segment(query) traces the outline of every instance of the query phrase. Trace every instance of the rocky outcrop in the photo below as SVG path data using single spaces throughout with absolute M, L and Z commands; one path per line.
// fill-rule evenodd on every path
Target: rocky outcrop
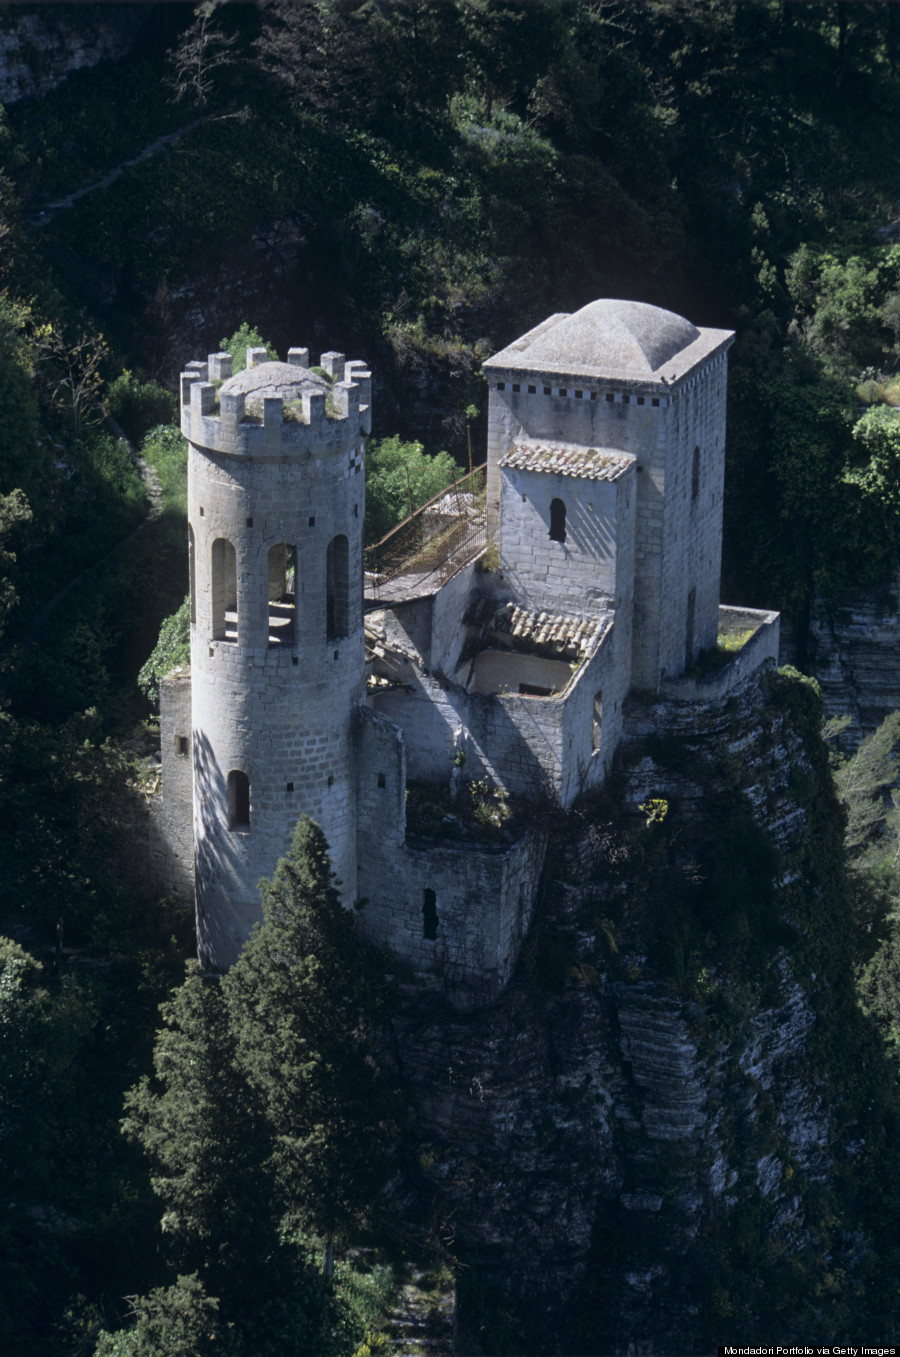
M 817 798 L 830 794 L 783 697 L 784 681 L 764 676 L 712 710 L 665 702 L 632 703 L 618 784 L 606 798 L 559 820 L 540 916 L 512 984 L 494 1005 L 462 1015 L 426 996 L 410 999 L 395 1022 L 396 1050 L 417 1102 L 419 1202 L 428 1202 L 433 1225 L 459 1260 L 461 1351 L 692 1352 L 780 1323 L 779 1333 L 799 1339 L 810 1322 L 807 1267 L 824 1269 L 835 1235 L 819 1209 L 841 1171 L 851 1107 L 827 1108 L 824 1083 L 835 1076 L 815 1053 L 813 1040 L 829 1009 L 798 957 L 803 926 L 793 915 L 799 885 L 810 897 L 819 892 L 808 841 Z
M 102 7 L 103 13 L 90 12 L 83 6 L 52 5 L 43 10 L 38 6 L 6 7 L 0 18 L 0 104 L 11 104 L 21 99 L 46 93 L 59 85 L 74 70 L 92 67 L 105 59 L 119 59 L 134 46 L 151 16 L 149 5 L 109 4 Z
M 900 708 L 900 574 L 898 570 L 888 586 L 880 590 L 869 590 L 845 596 L 839 604 L 817 599 L 810 620 L 810 671 L 820 682 L 826 717 L 849 715 L 852 720 L 838 742 L 848 751 L 855 749 L 861 740 L 874 731 L 887 715 Z

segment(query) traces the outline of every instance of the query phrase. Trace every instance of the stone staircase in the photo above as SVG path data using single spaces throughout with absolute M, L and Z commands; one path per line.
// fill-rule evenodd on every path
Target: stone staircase
M 455 1350 L 456 1304 L 455 1286 L 452 1281 L 438 1292 L 429 1287 L 426 1270 L 408 1263 L 390 1320 L 386 1357 L 451 1357 Z

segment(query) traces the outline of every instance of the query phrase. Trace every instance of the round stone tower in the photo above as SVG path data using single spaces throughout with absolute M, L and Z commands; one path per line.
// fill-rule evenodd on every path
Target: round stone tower
M 230 355 L 221 353 L 188 365 L 181 378 L 181 429 L 188 442 L 188 507 L 190 556 L 193 797 L 198 942 L 203 963 L 222 970 L 234 962 L 260 910 L 257 884 L 287 851 L 297 819 L 306 812 L 323 827 L 348 905 L 356 884 L 355 717 L 364 693 L 363 575 L 364 437 L 370 428 L 370 376 L 362 362 L 346 363 L 342 354 L 325 353 L 319 362 L 331 379 L 309 370 L 307 349 L 291 349 L 286 363 L 266 361 L 265 349 L 249 349 L 246 370 L 232 376 Z

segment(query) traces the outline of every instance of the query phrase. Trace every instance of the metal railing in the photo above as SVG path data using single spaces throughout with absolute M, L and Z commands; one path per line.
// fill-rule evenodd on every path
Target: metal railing
M 486 463 L 440 492 L 372 546 L 365 548 L 366 596 L 377 600 L 388 585 L 403 577 L 415 576 L 416 588 L 430 589 L 438 587 L 486 545 Z

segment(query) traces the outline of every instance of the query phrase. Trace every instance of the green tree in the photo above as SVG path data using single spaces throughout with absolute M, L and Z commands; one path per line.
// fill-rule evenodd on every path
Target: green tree
M 0 495 L 0 632 L 2 636 L 7 616 L 17 601 L 18 597 L 13 580 L 13 568 L 16 563 L 16 554 L 9 550 L 5 542 L 12 530 L 31 521 L 31 511 L 25 498 L 20 490 L 15 490 L 9 495 Z
M 241 372 L 246 366 L 246 354 L 248 348 L 264 347 L 267 352 L 268 360 L 275 361 L 278 357 L 277 351 L 268 341 L 264 340 L 258 331 L 247 323 L 243 322 L 230 338 L 223 338 L 220 342 L 220 349 L 231 354 L 233 359 L 233 373 Z
M 191 962 L 185 982 L 161 1009 L 163 1022 L 154 1051 L 155 1081 L 145 1078 L 126 1096 L 125 1136 L 139 1144 L 152 1162 L 151 1185 L 163 1204 L 162 1228 L 171 1260 L 178 1268 L 199 1269 L 212 1294 L 221 1294 L 243 1266 L 249 1286 L 277 1250 L 278 1210 L 273 1198 L 273 1184 L 266 1166 L 272 1138 L 256 1099 L 234 1061 L 234 1042 L 218 977 L 203 977 L 196 962 Z
M 325 1240 L 329 1257 L 333 1240 L 344 1244 L 369 1220 L 387 1174 L 386 1157 L 390 1126 L 390 1098 L 367 1041 L 361 1011 L 361 986 L 367 970 L 366 953 L 356 934 L 354 919 L 341 905 L 323 832 L 305 816 L 296 827 L 289 854 L 279 861 L 272 880 L 259 882 L 264 921 L 255 928 L 239 959 L 222 982 L 236 1040 L 236 1057 L 244 1076 L 261 1098 L 268 1124 L 273 1130 L 272 1163 L 288 1213 L 307 1231 Z
M 896 783 L 900 759 L 897 752 L 900 741 L 900 712 L 894 712 L 885 719 L 874 733 L 862 741 L 854 754 L 839 763 L 834 773 L 835 787 L 847 816 L 844 840 L 851 864 L 858 864 L 882 835 L 890 800 L 886 798 L 890 788 Z
M 187 979 L 162 1009 L 164 1023 L 154 1050 L 155 1079 L 143 1079 L 127 1096 L 124 1133 L 144 1150 L 151 1163 L 151 1184 L 162 1205 L 161 1227 L 168 1265 L 180 1275 L 177 1284 L 135 1303 L 136 1327 L 123 1337 L 109 1338 L 101 1353 L 153 1357 L 190 1340 L 182 1274 L 187 1269 L 198 1278 L 207 1309 L 202 1323 L 213 1322 L 212 1306 L 229 1338 L 225 1350 L 237 1357 L 281 1357 L 284 1351 L 328 1354 L 349 1340 L 344 1309 L 322 1277 L 316 1276 L 302 1238 L 290 1226 L 290 1205 L 277 1169 L 276 1143 L 280 1132 L 265 1101 L 236 1056 L 240 1034 L 235 1032 L 233 1005 L 219 976 L 203 976 L 196 963 L 189 963 Z
M 369 544 L 377 542 L 411 512 L 427 502 L 460 477 L 460 469 L 448 452 L 428 455 L 420 442 L 402 440 L 396 436 L 369 443 L 366 464 L 365 540 Z
M 232 1348 L 218 1316 L 219 1301 L 207 1295 L 197 1274 L 179 1275 L 174 1285 L 152 1290 L 147 1297 L 132 1297 L 134 1326 L 115 1333 L 101 1331 L 93 1357 L 205 1357 L 222 1356 Z
M 204 112 L 217 84 L 216 72 L 234 63 L 235 57 L 231 50 L 237 35 L 227 34 L 215 20 L 216 10 L 222 6 L 224 0 L 204 0 L 194 8 L 194 21 L 184 32 L 169 56 L 171 72 L 167 82 L 171 87 L 176 103 L 187 98 L 199 114 Z
M 26 339 L 26 328 L 30 319 L 28 309 L 0 293 L 0 493 L 19 488 L 32 498 L 39 489 L 45 489 L 50 469 L 49 449 L 45 443 L 38 441 L 38 403 L 34 380 L 31 349 Z

